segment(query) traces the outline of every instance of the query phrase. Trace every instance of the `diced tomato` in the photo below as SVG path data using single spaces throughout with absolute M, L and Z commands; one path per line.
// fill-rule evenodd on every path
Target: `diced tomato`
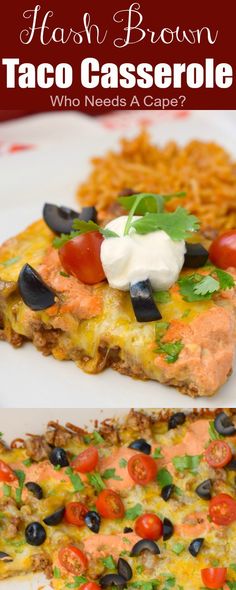
M 74 276 L 84 283 L 92 285 L 102 281 L 106 278 L 102 265 L 100 255 L 101 245 L 104 238 L 98 231 L 93 232 L 88 232 L 74 238 L 66 242 L 59 250 L 59 257 L 62 265 L 66 272 Z
M 209 250 L 209 257 L 212 263 L 223 269 L 226 269 L 230 267 L 236 267 L 236 231 L 235 229 L 229 230 L 218 236 L 212 243 Z
M 211 567 L 213 568 L 209 568 L 203 569 L 201 571 L 201 575 L 204 586 L 212 590 L 217 590 L 222 588 L 226 580 L 227 570 L 227 568 L 215 568 Z
M 125 510 L 124 505 L 121 498 L 120 498 L 119 494 L 112 490 L 108 489 L 103 489 L 99 494 L 97 498 L 96 505 L 97 510 L 102 517 L 110 519 L 119 519 L 124 517 Z
M 79 590 L 101 590 L 101 586 L 100 586 L 95 582 L 87 582 L 79 586 Z
M 13 471 L 8 464 L 1 460 L 0 461 L 0 481 L 10 483 L 17 479 L 16 476 Z
M 129 459 L 128 464 L 128 471 L 130 476 L 136 484 L 145 485 L 154 480 L 157 474 L 157 465 L 155 461 L 151 456 L 145 455 L 141 453 L 138 453 Z
M 162 535 L 163 526 L 162 522 L 158 516 L 152 513 L 147 513 L 142 515 L 136 520 L 134 529 L 136 534 L 142 538 L 153 540 L 158 540 Z
M 60 549 L 58 556 L 60 564 L 69 572 L 75 576 L 79 576 L 85 572 L 88 566 L 88 561 L 87 557 L 80 549 L 73 545 L 68 545 Z
M 75 471 L 77 471 L 81 473 L 87 473 L 94 470 L 98 463 L 99 457 L 97 448 L 93 446 L 89 446 L 89 447 L 80 453 L 72 462 L 72 467 L 73 467 Z
M 213 440 L 206 449 L 205 454 L 205 458 L 208 464 L 213 467 L 218 468 L 223 467 L 229 463 L 232 458 L 232 452 L 230 447 L 225 441 L 219 440 Z
M 84 518 L 88 512 L 88 508 L 83 503 L 79 502 L 69 502 L 65 507 L 65 518 L 68 523 L 71 524 L 79 526 L 79 527 L 84 526 L 85 522 L 84 523 Z
M 214 524 L 226 526 L 230 524 L 236 520 L 236 501 L 229 494 L 222 493 L 210 499 L 209 510 L 209 514 L 211 519 Z

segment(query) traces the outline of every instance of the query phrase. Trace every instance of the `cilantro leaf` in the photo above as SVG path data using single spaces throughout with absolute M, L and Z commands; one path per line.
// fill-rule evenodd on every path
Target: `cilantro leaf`
M 129 520 L 134 520 L 143 513 L 143 508 L 141 504 L 139 503 L 128 509 L 127 510 L 125 514 L 125 517 Z
M 11 495 L 11 490 L 12 490 L 11 486 L 7 485 L 9 484 L 3 483 L 3 495 L 6 497 L 10 497 Z
M 157 481 L 161 488 L 166 487 L 164 486 L 168 485 L 172 484 L 173 480 L 173 478 L 171 474 L 167 469 L 163 467 L 158 472 L 157 477 Z
M 185 208 L 179 207 L 174 212 L 158 213 L 147 213 L 139 219 L 131 223 L 131 227 L 135 228 L 136 232 L 140 234 L 145 234 L 159 230 L 165 231 L 173 241 L 185 240 L 189 235 L 189 233 L 199 230 L 199 220 L 193 215 L 189 214 Z
M 143 215 L 148 212 L 152 213 L 159 212 L 163 211 L 165 202 L 169 202 L 173 198 L 177 198 L 186 196 L 186 192 L 176 192 L 178 193 L 166 194 L 167 195 L 148 193 L 142 193 L 126 196 L 122 196 L 118 198 L 118 202 L 127 210 L 131 210 L 137 200 L 138 203 L 135 209 L 135 213 L 138 215 Z
M 172 463 L 173 463 L 177 471 L 184 472 L 182 471 L 188 470 L 192 472 L 195 472 L 197 468 L 198 467 L 202 457 L 202 455 L 195 455 L 191 456 L 189 455 L 186 455 L 182 456 L 177 456 L 172 459 Z
M 53 577 L 57 579 L 59 579 L 61 576 L 61 572 L 60 570 L 56 565 L 53 570 Z
M 83 490 L 84 489 L 84 485 L 78 473 L 74 473 L 72 468 L 71 467 L 67 467 L 67 468 L 65 471 L 65 472 L 68 476 L 70 480 L 75 492 L 79 492 Z
M 210 275 L 207 275 L 202 278 L 198 283 L 196 283 L 193 289 L 195 294 L 199 295 L 203 295 L 203 296 L 209 293 L 213 293 L 219 290 L 219 282 Z
M 184 345 L 180 339 L 179 341 L 162 343 L 164 342 L 159 342 L 156 352 L 160 354 L 165 354 L 165 361 L 168 363 L 172 363 L 176 362 L 178 358 L 180 353 L 184 347 Z
M 121 476 L 116 475 L 116 471 L 115 468 L 109 468 L 111 469 L 106 469 L 104 473 L 102 474 L 102 478 L 106 480 L 109 479 L 117 480 L 122 481 L 123 481 L 123 478 L 119 477 Z
M 95 472 L 91 473 L 88 473 L 87 476 L 89 483 L 94 487 L 96 491 L 100 492 L 101 491 L 106 487 L 104 483 L 100 474 Z
M 155 334 L 157 342 L 159 342 L 162 337 L 163 337 L 169 326 L 169 323 L 161 320 L 157 322 L 156 321 L 155 328 Z
M 216 268 L 215 268 L 214 272 L 215 272 L 219 281 L 221 291 L 222 290 L 224 290 L 232 288 L 235 286 L 235 282 L 232 276 L 228 273 L 220 269 Z
M 209 292 L 204 294 L 196 293 L 195 290 L 196 285 L 200 283 L 203 279 L 203 275 L 196 273 L 190 275 L 184 276 L 179 279 L 178 283 L 180 290 L 180 292 L 184 300 L 190 302 L 208 300 L 210 300 L 212 295 Z
M 63 234 L 59 237 L 54 237 L 53 244 L 54 248 L 58 249 L 65 245 L 69 241 L 74 238 L 86 233 L 97 231 L 102 234 L 105 238 L 118 237 L 118 234 L 106 228 L 103 228 L 91 220 L 87 222 L 76 218 L 73 222 L 73 230 L 68 234 Z

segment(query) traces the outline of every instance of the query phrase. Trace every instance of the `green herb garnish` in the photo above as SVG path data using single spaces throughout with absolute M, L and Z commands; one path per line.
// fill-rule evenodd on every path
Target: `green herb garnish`
M 15 470 L 14 473 L 16 474 L 19 484 L 19 488 L 16 489 L 16 502 L 19 503 L 21 502 L 22 492 L 25 480 L 25 473 L 21 470 Z
M 165 194 L 167 195 L 147 193 L 142 193 L 126 196 L 122 196 L 118 198 L 118 201 L 126 210 L 131 211 L 136 203 L 135 212 L 138 215 L 143 215 L 148 212 L 152 213 L 163 212 L 165 203 L 170 201 L 173 198 L 186 196 L 186 192 L 177 192 L 179 193 Z
M 112 556 L 111 555 L 107 557 L 103 559 L 102 558 L 102 562 L 104 565 L 108 570 L 112 570 L 116 568 L 116 565 Z
M 158 472 L 157 477 L 157 481 L 161 488 L 162 488 L 173 483 L 173 478 L 171 474 L 167 469 L 163 467 Z
M 177 542 L 171 547 L 173 548 L 171 548 L 173 552 L 177 555 L 181 554 L 185 548 L 185 547 L 182 543 L 178 542 Z
M 65 472 L 68 476 L 70 480 L 75 492 L 79 492 L 83 490 L 84 489 L 84 485 L 79 475 L 79 474 L 73 472 L 73 470 L 71 467 L 67 467 L 65 471 Z
M 159 342 L 156 351 L 159 354 L 165 354 L 165 361 L 168 363 L 175 363 L 178 358 L 180 353 L 184 347 L 184 345 L 180 339 L 179 341 L 169 342 Z
M 161 447 L 158 448 L 157 447 L 154 451 L 153 456 L 154 459 L 158 459 L 163 458 L 163 455 L 161 453 Z
M 214 421 L 210 421 L 209 424 L 209 429 L 208 429 L 211 440 L 216 440 L 224 438 L 216 431 L 214 424 Z
M 116 474 L 116 472 L 115 468 L 109 468 L 111 469 L 106 469 L 104 473 L 102 474 L 102 478 L 106 480 L 111 479 L 116 480 L 123 481 L 123 478 L 122 478 Z
M 11 258 L 0 263 L 2 266 L 7 267 L 19 261 L 20 259 L 20 257 L 18 256 Z
M 103 490 L 106 487 L 104 483 L 100 474 L 95 472 L 93 473 L 88 473 L 87 476 L 89 482 L 95 490 L 99 492 Z
M 190 302 L 207 300 L 211 299 L 213 293 L 217 293 L 221 290 L 229 289 L 233 287 L 235 283 L 233 277 L 228 273 L 219 269 L 213 269 L 212 273 L 204 276 L 198 273 L 194 273 L 180 278 L 178 282 L 180 288 L 180 292 L 184 300 Z M 218 279 L 214 278 L 213 274 L 216 274 L 217 278 Z
M 184 472 L 182 471 L 188 470 L 194 473 L 199 465 L 202 458 L 202 455 L 196 455 L 192 456 L 188 455 L 183 455 L 185 456 L 178 456 L 173 458 L 172 461 L 177 471 Z
M 95 444 L 103 444 L 105 441 L 103 437 L 101 436 L 99 432 L 95 431 L 93 433 L 93 437 Z
M 23 464 L 27 467 L 31 466 L 32 462 L 32 460 L 33 459 L 29 458 L 25 460 L 24 459 Z
M 56 565 L 53 570 L 53 577 L 57 579 L 59 579 L 61 576 L 61 572 L 60 570 Z
M 83 234 L 95 231 L 97 231 L 102 234 L 105 238 L 118 237 L 118 234 L 108 229 L 103 228 L 91 220 L 87 222 L 76 218 L 73 222 L 73 230 L 68 234 L 63 234 L 59 237 L 54 238 L 53 242 L 53 246 L 57 249 L 63 246 L 70 240 Z
M 78 587 L 83 584 L 87 582 L 87 579 L 85 577 L 81 576 L 76 576 L 74 577 L 74 581 L 75 582 L 66 584 L 66 587 L 69 588 L 73 589 Z
M 176 241 L 188 239 L 189 235 L 199 229 L 199 222 L 197 217 L 188 213 L 186 209 L 179 207 L 174 212 L 152 213 L 146 213 L 144 216 L 130 224 L 129 229 L 132 227 L 140 234 L 145 234 L 159 230 L 162 230 L 166 232 L 172 240 Z
M 12 490 L 11 486 L 7 485 L 9 484 L 4 483 L 3 486 L 3 495 L 6 497 L 10 497 L 11 495 L 11 488 Z
M 143 513 L 143 509 L 142 505 L 139 503 L 128 509 L 127 510 L 125 514 L 125 517 L 129 520 L 134 520 Z
M 171 296 L 169 291 L 156 291 L 153 293 L 154 299 L 156 302 L 157 303 L 166 303 L 170 301 L 171 300 Z
M 119 466 L 122 468 L 125 468 L 126 467 L 128 462 L 127 461 L 125 458 L 121 458 L 119 462 Z

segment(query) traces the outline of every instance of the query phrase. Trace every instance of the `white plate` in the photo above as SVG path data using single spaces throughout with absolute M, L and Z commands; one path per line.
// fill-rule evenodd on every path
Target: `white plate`
M 0 159 L 0 241 L 16 233 L 41 214 L 42 205 L 46 201 L 75 206 L 75 191 L 77 184 L 86 177 L 89 169 L 89 160 L 91 156 L 104 153 L 108 148 L 118 148 L 118 138 L 124 135 L 131 136 L 136 134 L 141 123 L 147 125 L 154 140 L 162 144 L 171 139 L 184 143 L 193 138 L 218 141 L 235 156 L 236 111 L 200 111 L 190 112 L 164 111 L 136 111 L 132 112 L 119 112 L 93 120 L 84 115 L 72 113 L 56 113 L 44 115 L 38 115 L 28 119 L 0 125 L 0 151 L 2 141 L 2 155 Z M 0 406 L 5 407 L 112 407 L 123 406 L 142 407 L 175 407 L 192 405 L 196 407 L 209 406 L 235 406 L 236 377 L 233 375 L 228 382 L 214 398 L 202 398 L 190 401 L 189 397 L 182 395 L 173 388 L 166 387 L 154 382 L 141 382 L 108 370 L 97 376 L 86 375 L 71 362 L 59 363 L 51 357 L 44 357 L 29 344 L 25 345 L 20 350 L 15 350 L 5 343 L 0 342 Z M 7 153 L 11 142 L 16 143 L 33 143 L 35 147 L 31 150 L 13 154 Z

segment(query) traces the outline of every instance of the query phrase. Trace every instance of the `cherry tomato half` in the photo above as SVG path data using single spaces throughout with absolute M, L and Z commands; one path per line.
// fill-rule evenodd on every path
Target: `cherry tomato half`
M 162 535 L 163 526 L 162 522 L 158 516 L 152 513 L 147 513 L 142 515 L 136 520 L 134 529 L 136 534 L 142 538 L 153 540 L 158 540 Z
M 88 511 L 88 509 L 83 503 L 79 502 L 69 502 L 65 507 L 65 518 L 67 522 L 67 523 L 79 526 L 84 526 L 85 522 L 84 523 L 84 518 Z
M 202 581 L 204 585 L 205 586 L 210 589 L 215 590 L 222 588 L 226 580 L 227 570 L 227 568 L 212 568 L 214 567 L 210 568 L 202 569 L 201 572 Z
M 69 572 L 76 576 L 79 576 L 85 572 L 88 566 L 88 560 L 85 554 L 79 549 L 73 545 L 68 545 L 60 549 L 58 556 L 60 564 Z
M 225 526 L 230 524 L 236 520 L 236 502 L 229 494 L 222 493 L 210 499 L 209 510 L 209 514 L 213 523 L 217 525 L 223 525 Z
M 64 244 L 59 251 L 59 257 L 62 265 L 66 272 L 74 276 L 84 283 L 91 285 L 99 282 L 105 280 L 105 274 L 102 265 L 100 255 L 101 245 L 104 238 L 98 231 L 94 232 L 89 232 L 76 237 Z
M 97 498 L 96 505 L 97 510 L 102 517 L 110 519 L 119 519 L 124 517 L 125 510 L 122 500 L 118 494 L 112 490 L 108 489 L 103 489 L 99 494 Z
M 100 586 L 95 582 L 87 582 L 79 586 L 79 590 L 101 590 L 101 586 Z
M 17 479 L 16 476 L 13 471 L 7 463 L 3 462 L 5 461 L 0 460 L 0 481 L 9 483 L 12 482 Z
M 213 467 L 218 468 L 223 467 L 229 463 L 232 458 L 232 452 L 230 446 L 224 441 L 219 440 L 215 440 L 210 443 L 205 452 L 205 458 L 208 464 Z
M 217 237 L 212 243 L 209 250 L 209 257 L 211 261 L 217 266 L 223 269 L 227 269 L 229 267 L 236 267 L 236 230 L 229 230 L 222 234 Z
M 73 467 L 75 471 L 77 471 L 81 473 L 87 473 L 94 470 L 98 463 L 99 458 L 98 451 L 95 446 L 90 446 L 79 454 L 72 462 L 72 467 Z
M 138 453 L 129 459 L 127 468 L 130 476 L 134 482 L 141 485 L 145 485 L 154 480 L 156 476 L 157 472 L 157 465 L 155 461 L 151 456 L 145 455 L 141 453 Z

